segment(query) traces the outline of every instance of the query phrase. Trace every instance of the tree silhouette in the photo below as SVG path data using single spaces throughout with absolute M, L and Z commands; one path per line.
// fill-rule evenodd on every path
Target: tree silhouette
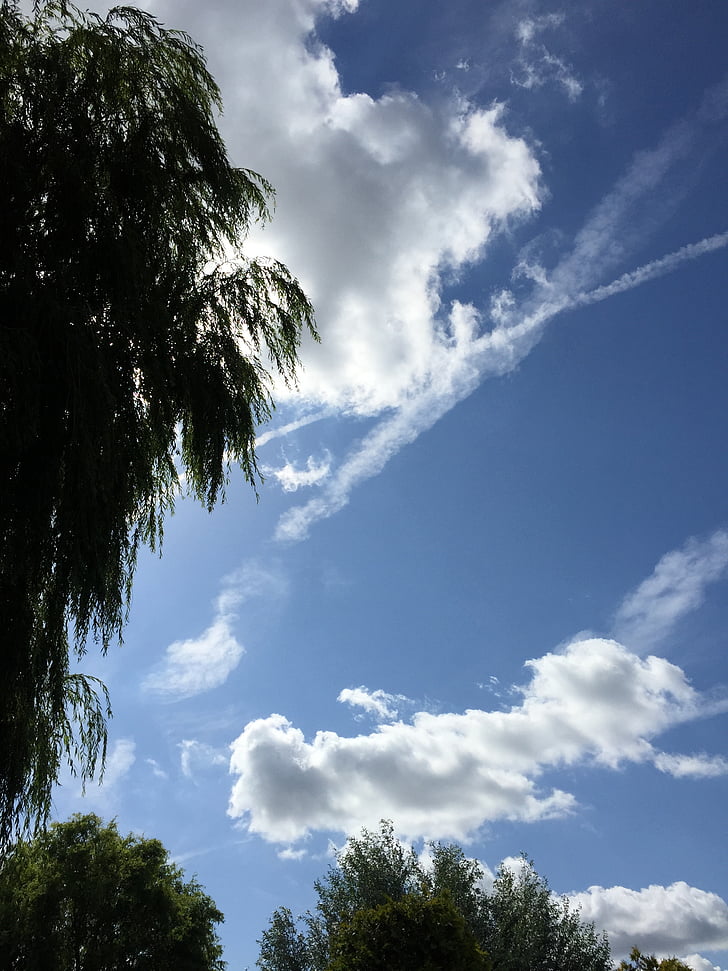
M 122 633 L 139 545 L 159 546 L 164 516 L 173 506 L 181 483 L 209 509 L 222 497 L 230 463 L 240 463 L 244 478 L 254 486 L 258 478 L 254 447 L 256 426 L 271 415 L 270 371 L 292 383 L 303 330 L 315 335 L 311 306 L 297 282 L 280 262 L 246 258 L 240 248 L 252 221 L 269 219 L 272 188 L 261 175 L 232 166 L 214 119 L 222 103 L 201 51 L 185 33 L 166 29 L 152 16 L 130 7 L 116 7 L 103 19 L 62 2 L 37 4 L 33 16 L 25 19 L 14 0 L 0 0 L 0 433 L 0 446 L 7 470 L 0 486 L 0 600 L 4 612 L 0 670 L 0 846 L 19 828 L 47 820 L 52 784 L 65 757 L 85 780 L 104 762 L 108 700 L 102 685 L 71 671 L 70 656 L 83 654 L 90 640 L 105 649 Z

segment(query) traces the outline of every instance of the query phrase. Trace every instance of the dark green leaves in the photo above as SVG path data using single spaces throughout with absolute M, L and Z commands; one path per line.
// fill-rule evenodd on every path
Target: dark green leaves
M 81 656 L 90 637 L 104 649 L 122 632 L 139 544 L 157 545 L 184 472 L 187 488 L 209 508 L 222 496 L 230 463 L 240 464 L 246 481 L 256 485 L 255 427 L 272 413 L 269 369 L 293 383 L 302 328 L 314 332 L 311 306 L 295 280 L 279 262 L 247 259 L 239 249 L 252 220 L 268 218 L 271 187 L 260 175 L 231 165 L 214 120 L 221 96 L 194 41 L 135 8 L 117 7 L 104 19 L 64 3 L 37 4 L 34 18 L 26 21 L 14 2 L 0 2 L 0 310 L 0 444 L 9 472 L 0 485 L 0 592 L 5 624 L 0 685 L 0 845 L 17 826 L 47 818 L 51 786 L 70 744 L 83 775 L 91 774 L 103 747 L 95 701 L 71 693 L 69 649 Z M 69 718 L 78 725 L 75 735 L 66 730 Z
M 5 971 L 92 971 L 98 969 L 136 968 L 140 971 L 221 971 L 225 967 L 215 927 L 224 918 L 196 881 L 185 881 L 181 870 L 169 862 L 167 852 L 159 841 L 130 835 L 122 838 L 113 823 L 105 827 L 95 815 L 77 815 L 31 841 L 17 843 L 0 865 L 0 970 Z

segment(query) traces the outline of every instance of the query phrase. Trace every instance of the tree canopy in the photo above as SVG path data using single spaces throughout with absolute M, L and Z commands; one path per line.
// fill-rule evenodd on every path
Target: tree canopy
M 170 862 L 166 851 L 159 840 L 120 835 L 114 823 L 104 826 L 96 815 L 75 815 L 68 822 L 52 824 L 51 829 L 28 842 L 20 840 L 4 858 L 0 867 L 0 971 L 122 971 L 222 971 L 225 966 L 215 927 L 224 917 L 195 880 L 185 881 L 182 870 Z
M 690 967 L 676 957 L 672 956 L 659 959 L 654 955 L 643 955 L 636 946 L 631 949 L 629 960 L 622 960 L 619 965 L 617 971 L 693 971 Z
M 258 965 L 262 971 L 332 971 L 349 966 L 346 961 L 364 961 L 366 936 L 381 935 L 395 951 L 395 928 L 401 928 L 400 953 L 404 962 L 409 937 L 420 938 L 422 931 L 416 929 L 440 908 L 453 909 L 468 932 L 461 940 L 463 967 L 478 967 L 468 941 L 471 936 L 479 954 L 486 953 L 494 971 L 612 971 L 609 942 L 571 908 L 565 898 L 554 898 L 545 879 L 537 874 L 531 862 L 522 857 L 517 867 L 501 866 L 490 890 L 485 888 L 485 874 L 478 862 L 467 858 L 458 844 L 431 843 L 426 862 L 397 839 L 391 823 L 383 821 L 378 832 L 363 831 L 361 835 L 349 840 L 323 878 L 314 884 L 318 903 L 297 922 L 288 908 L 277 909 L 261 938 Z M 427 901 L 439 901 L 428 910 Z M 403 902 L 402 912 L 392 905 Z M 402 964 L 402 968 L 427 966 Z
M 489 971 L 490 964 L 464 919 L 448 896 L 428 896 L 409 894 L 396 901 L 391 900 L 374 908 L 358 910 L 351 919 L 340 924 L 331 941 L 331 959 L 326 971 Z
M 215 121 L 222 100 L 199 47 L 184 33 L 164 28 L 153 16 L 131 7 L 116 7 L 104 19 L 63 2 L 36 3 L 32 17 L 23 16 L 16 0 L 0 1 L 0 438 L 7 473 L 0 484 L 0 594 L 4 625 L 0 678 L 0 846 L 20 827 L 47 820 L 52 786 L 64 758 L 86 779 L 103 763 L 109 702 L 102 685 L 73 671 L 70 661 L 93 640 L 104 650 L 122 633 L 139 546 L 157 547 L 181 484 L 209 508 L 222 496 L 231 462 L 254 487 L 258 478 L 254 447 L 256 426 L 271 415 L 271 372 L 294 383 L 302 332 L 315 333 L 311 306 L 296 280 L 278 261 L 246 258 L 240 248 L 253 221 L 269 219 L 272 188 L 262 176 L 232 165 Z

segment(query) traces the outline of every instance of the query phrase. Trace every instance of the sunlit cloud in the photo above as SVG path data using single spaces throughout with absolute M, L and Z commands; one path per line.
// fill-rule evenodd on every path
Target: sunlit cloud
M 350 833 L 363 826 L 373 826 L 381 816 L 398 820 L 398 829 L 408 837 L 468 839 L 485 823 L 500 819 L 530 822 L 566 815 L 579 809 L 573 794 L 543 785 L 545 772 L 567 766 L 619 768 L 627 764 L 659 764 L 660 771 L 683 775 L 692 771 L 686 759 L 670 764 L 652 741 L 672 727 L 716 711 L 689 683 L 682 669 L 659 657 L 640 658 L 612 640 L 577 640 L 558 652 L 527 662 L 532 678 L 521 690 L 522 701 L 507 711 L 469 710 L 463 713 L 416 713 L 410 721 L 379 725 L 371 734 L 348 737 L 320 730 L 311 741 L 280 713 L 250 722 L 233 743 L 230 770 L 237 777 L 230 798 L 229 815 L 244 820 L 248 830 L 274 842 L 291 843 L 318 829 Z M 694 777 L 704 776 L 705 761 L 697 758 L 692 767 Z
M 694 888 L 681 880 L 666 887 L 653 885 L 640 890 L 633 890 L 619 886 L 607 888 L 595 886 L 584 892 L 569 896 L 571 901 L 581 909 L 582 917 L 607 931 L 614 956 L 618 958 L 626 956 L 634 945 L 644 952 L 667 956 L 695 951 L 728 948 L 728 904 L 717 894 Z

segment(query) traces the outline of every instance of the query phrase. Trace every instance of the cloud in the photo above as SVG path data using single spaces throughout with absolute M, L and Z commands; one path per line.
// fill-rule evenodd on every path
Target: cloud
M 678 667 L 659 657 L 639 658 L 612 640 L 577 640 L 560 651 L 526 663 L 532 678 L 521 690 L 522 701 L 507 711 L 468 710 L 462 714 L 417 712 L 409 722 L 379 725 L 371 734 L 348 737 L 322 730 L 311 740 L 279 713 L 250 722 L 232 744 L 230 771 L 237 777 L 232 790 L 228 814 L 244 820 L 249 831 L 273 842 L 292 843 L 317 829 L 352 832 L 364 825 L 373 826 L 381 816 L 398 819 L 398 828 L 408 837 L 467 839 L 485 823 L 499 818 L 529 822 L 561 816 L 576 811 L 576 800 L 570 793 L 541 785 L 541 778 L 548 769 L 594 764 L 615 769 L 627 763 L 656 763 L 663 755 L 653 747 L 652 740 L 675 725 L 704 715 L 705 702 Z M 688 762 L 675 763 L 680 775 L 689 769 Z M 670 772 L 671 764 L 663 759 L 658 768 Z M 700 759 L 697 775 L 705 774 Z
M 495 294 L 489 312 L 448 298 L 464 270 L 484 260 L 493 239 L 506 228 L 535 215 L 545 194 L 535 148 L 509 131 L 509 116 L 503 105 L 481 106 L 461 96 L 429 104 L 412 92 L 393 88 L 380 97 L 343 89 L 333 53 L 315 33 L 320 19 L 354 14 L 359 3 L 330 0 L 220 0 L 212 12 L 191 0 L 156 0 L 160 17 L 190 29 L 205 47 L 227 104 L 221 127 L 234 160 L 264 173 L 278 189 L 274 223 L 250 234 L 250 254 L 273 254 L 292 267 L 315 304 L 322 342 L 305 341 L 301 351 L 304 366 L 296 393 L 276 386 L 277 401 L 308 412 L 301 425 L 325 414 L 354 414 L 380 420 L 326 477 L 318 479 L 319 495 L 285 514 L 275 533 L 280 540 L 302 540 L 315 522 L 344 508 L 354 487 L 380 471 L 394 454 L 425 431 L 488 377 L 514 369 L 536 344 L 546 324 L 559 312 L 609 295 L 595 291 L 652 232 L 658 218 L 680 194 L 673 177 L 667 193 L 664 182 L 682 160 L 687 180 L 695 169 L 688 160 L 706 154 L 706 137 L 725 114 L 726 93 L 719 85 L 708 93 L 699 111 L 671 128 L 653 151 L 639 154 L 622 180 L 587 219 L 571 250 L 543 280 L 520 280 L 518 289 Z M 542 46 L 543 35 L 562 26 L 564 14 L 522 18 L 516 35 L 523 55 L 529 53 L 533 83 L 556 82 L 574 97 L 580 83 L 569 66 Z M 299 424 L 295 419 L 259 437 L 259 445 Z M 294 484 L 306 470 L 285 469 L 284 478 Z M 627 275 L 619 279 L 622 289 L 642 282 Z
M 229 613 L 218 613 L 217 619 L 198 637 L 174 642 L 167 647 L 164 661 L 161 669 L 149 675 L 142 684 L 143 690 L 169 700 L 185 699 L 220 686 L 237 666 L 244 652 L 244 648 L 238 641 L 231 628 L 236 615 Z
M 689 954 L 682 957 L 683 962 L 694 971 L 721 971 L 721 968 L 705 958 L 698 954 Z
M 224 753 L 205 743 L 194 740 L 185 739 L 177 745 L 180 750 L 180 764 L 183 775 L 187 778 L 192 780 L 197 772 L 211 768 L 215 766 L 225 765 L 228 759 Z
M 132 739 L 124 738 L 118 740 L 113 744 L 107 757 L 103 779 L 101 785 L 107 790 L 114 788 L 127 776 L 136 759 L 135 751 L 137 746 Z
M 326 457 L 318 462 L 312 455 L 308 458 L 304 469 L 296 468 L 292 463 L 288 462 L 282 467 L 277 469 L 268 466 L 264 467 L 264 474 L 272 476 L 279 482 L 285 492 L 294 492 L 301 488 L 319 485 L 329 476 L 331 465 L 331 456 L 326 452 Z
M 587 891 L 569 896 L 573 903 L 579 907 L 583 918 L 606 930 L 615 956 L 627 955 L 632 946 L 636 946 L 644 953 L 655 953 L 663 956 L 686 953 L 693 950 L 714 950 L 728 948 L 728 904 L 716 894 L 701 890 L 680 881 L 666 887 L 652 885 L 638 891 L 619 886 L 608 888 L 597 886 L 590 887 Z
M 66 769 L 55 801 L 64 802 L 64 789 L 74 798 L 71 805 L 77 808 L 76 800 L 82 799 L 86 811 L 94 808 L 108 813 L 115 804 L 122 790 L 122 786 L 136 761 L 136 742 L 130 738 L 120 738 L 113 742 L 107 753 L 103 776 L 96 784 L 91 780 L 84 786 Z
M 343 689 L 336 700 L 348 704 L 352 707 L 358 707 L 368 714 L 374 716 L 377 721 L 392 721 L 398 716 L 398 705 L 408 701 L 407 696 L 390 694 L 380 689 L 371 691 L 363 685 L 359 687 Z
M 233 631 L 241 604 L 254 597 L 282 593 L 282 581 L 277 575 L 254 564 L 248 564 L 224 579 L 222 589 L 215 602 L 215 611 L 212 623 L 199 637 L 175 641 L 167 647 L 164 659 L 159 668 L 148 675 L 142 683 L 142 690 L 165 700 L 180 700 L 211 690 L 223 684 L 239 663 L 245 651 Z
M 440 309 L 442 288 L 481 256 L 495 233 L 537 211 L 541 201 L 540 166 L 527 142 L 509 133 L 507 114 L 502 105 L 478 106 L 459 96 L 432 106 L 410 91 L 392 89 L 376 99 L 363 92 L 344 93 L 333 53 L 315 34 L 319 19 L 353 12 L 357 5 L 307 0 L 250 0 L 217 4 L 213 17 L 188 0 L 156 4 L 163 18 L 188 27 L 208 51 L 211 68 L 222 88 L 227 110 L 220 123 L 233 159 L 264 173 L 277 188 L 276 215 L 271 225 L 253 230 L 247 245 L 250 254 L 274 254 L 295 271 L 315 305 L 322 343 L 307 341 L 302 349 L 303 368 L 296 393 L 276 387 L 277 400 L 334 408 L 372 416 L 399 405 L 429 382 L 442 349 L 449 343 Z
M 651 576 L 623 601 L 616 614 L 614 625 L 616 636 L 634 648 L 648 648 L 666 637 L 682 617 L 702 605 L 707 586 L 725 578 L 728 571 L 728 531 L 718 530 L 705 540 L 690 539 L 681 550 L 673 551 L 662 557 Z
M 688 163 L 699 145 L 704 154 L 711 149 L 714 125 L 728 112 L 728 87 L 720 84 L 707 91 L 697 113 L 670 126 L 655 148 L 637 154 L 625 174 L 589 215 L 571 246 L 550 272 L 538 263 L 531 245 L 513 270 L 513 289 L 500 289 L 492 295 L 487 315 L 471 305 L 454 300 L 441 331 L 444 340 L 432 346 L 429 368 L 423 381 L 412 386 L 395 411 L 378 422 L 332 473 L 317 497 L 282 514 L 275 534 L 278 540 L 299 541 L 307 536 L 313 524 L 345 508 L 354 487 L 380 472 L 391 458 L 429 428 L 486 379 L 512 372 L 539 341 L 547 324 L 559 314 L 602 300 L 673 271 L 687 262 L 727 246 L 728 233 L 708 237 L 626 273 L 606 285 L 600 281 L 617 269 L 658 227 L 680 194 L 675 187 L 678 172 L 689 181 Z M 670 180 L 671 193 L 658 191 Z
M 577 77 L 572 67 L 562 59 L 554 55 L 541 43 L 537 42 L 537 36 L 549 29 L 561 26 L 565 19 L 562 12 L 533 18 L 525 18 L 516 25 L 515 35 L 520 45 L 517 67 L 512 73 L 511 78 L 512 83 L 519 87 L 531 90 L 540 88 L 549 83 L 555 83 L 563 88 L 570 101 L 576 101 L 583 92 L 583 84 Z
M 159 764 L 154 758 L 145 758 L 145 764 L 149 765 L 155 777 L 164 780 L 168 779 L 168 774 Z

